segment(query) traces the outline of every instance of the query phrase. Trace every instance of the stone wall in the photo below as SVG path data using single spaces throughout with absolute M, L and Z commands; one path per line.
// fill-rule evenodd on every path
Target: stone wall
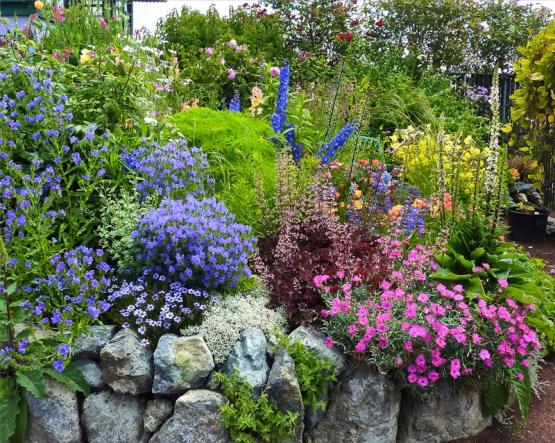
M 75 362 L 81 369 L 91 388 L 91 394 L 83 399 L 53 380 L 47 380 L 49 399 L 41 400 L 28 395 L 29 419 L 26 441 L 32 443 L 147 443 L 227 443 L 231 441 L 220 421 L 218 409 L 227 400 L 219 392 L 211 374 L 216 369 L 210 351 L 201 336 L 181 337 L 171 334 L 164 335 L 153 352 L 143 347 L 134 332 L 109 326 L 94 326 L 88 336 L 82 337 L 75 344 Z M 323 335 L 314 329 L 301 327 L 290 334 L 319 356 L 329 358 L 340 375 L 327 394 L 328 406 L 326 411 L 317 412 L 304 409 L 293 360 L 284 348 L 274 349 L 260 330 L 251 328 L 244 331 L 221 370 L 230 373 L 235 370 L 253 386 L 255 396 L 264 390 L 278 409 L 297 411 L 300 415 L 295 436 L 282 443 L 424 443 L 448 441 L 476 434 L 491 424 L 491 417 L 482 416 L 479 393 L 474 391 L 455 392 L 450 385 L 445 384 L 427 401 L 415 400 L 389 379 L 369 369 L 347 365 L 343 355 L 325 346 Z

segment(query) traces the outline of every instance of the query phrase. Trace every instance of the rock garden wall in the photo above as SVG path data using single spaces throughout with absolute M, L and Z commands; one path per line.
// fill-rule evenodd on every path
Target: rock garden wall
M 84 397 L 71 392 L 64 386 L 47 378 L 49 398 L 44 400 L 28 395 L 29 420 L 26 441 L 30 443 L 113 443 L 117 442 L 188 443 L 227 443 L 232 441 L 221 420 L 219 409 L 227 400 L 218 390 L 218 384 L 213 375 L 216 368 L 211 353 L 202 336 L 181 337 L 169 333 L 161 337 L 154 352 L 143 346 L 134 332 L 124 329 L 118 331 L 112 326 L 93 326 L 89 335 L 80 337 L 75 345 L 74 362 L 82 371 L 91 389 L 90 395 Z M 299 416 L 293 437 L 282 441 L 286 443 L 395 443 L 424 443 L 448 441 L 476 434 L 491 424 L 491 418 L 482 415 L 479 392 L 470 390 L 456 392 L 451 385 L 443 384 L 428 400 L 413 399 L 409 392 L 391 380 L 369 369 L 347 362 L 341 353 L 326 346 L 324 336 L 314 329 L 302 326 L 290 333 L 289 339 L 298 340 L 318 357 L 330 359 L 338 375 L 337 383 L 330 383 L 325 411 L 305 410 L 293 359 L 284 348 L 276 347 L 259 329 L 251 328 L 244 330 L 221 370 L 228 373 L 235 371 L 253 387 L 253 397 L 264 391 L 279 410 L 297 412 Z

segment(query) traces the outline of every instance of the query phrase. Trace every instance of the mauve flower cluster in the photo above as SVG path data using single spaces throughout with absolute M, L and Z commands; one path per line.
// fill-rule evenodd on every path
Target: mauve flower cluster
M 482 86 L 478 85 L 470 88 L 466 91 L 466 95 L 468 99 L 475 102 L 480 101 L 489 102 L 491 98 L 490 93 L 487 87 Z
M 207 292 L 188 288 L 181 283 L 176 281 L 169 284 L 167 289 L 154 289 L 142 277 L 133 282 L 125 281 L 118 285 L 113 285 L 107 301 L 116 308 L 124 328 L 133 327 L 142 338 L 142 344 L 146 346 L 152 342 L 155 343 L 164 332 L 171 331 L 177 332 L 181 326 L 197 319 L 198 315 L 205 310 L 209 303 L 218 301 L 218 297 L 210 296 Z M 163 276 L 156 274 L 152 276 L 154 281 L 165 281 Z
M 442 378 L 454 379 L 471 378 L 477 381 L 490 376 L 507 381 L 522 381 L 531 361 L 536 360 L 541 346 L 534 330 L 526 324 L 526 314 L 534 306 L 522 306 L 508 298 L 503 303 L 490 304 L 482 298 L 470 303 L 464 298 L 462 285 L 450 287 L 428 281 L 426 274 L 431 262 L 425 248 L 420 246 L 409 251 L 406 257 L 399 257 L 399 271 L 394 271 L 387 280 L 382 280 L 379 291 L 369 291 L 357 276 L 345 281 L 336 291 L 324 284 L 331 276 L 324 275 L 316 276 L 313 283 L 327 294 L 328 308 L 322 312 L 328 337 L 327 342 L 330 347 L 336 342 L 347 351 L 362 357 L 383 372 L 398 372 L 411 385 L 417 388 L 427 388 Z
M 196 196 L 201 196 L 205 194 L 205 184 L 212 182 L 207 173 L 208 164 L 205 153 L 198 147 L 188 147 L 185 140 L 180 139 L 161 146 L 155 141 L 148 146 L 142 146 L 122 155 L 124 162 L 144 180 L 138 182 L 137 189 L 143 198 L 158 193 L 165 198 L 181 198 L 188 194 L 192 194 Z
M 229 286 L 234 286 L 241 277 L 251 275 L 246 261 L 254 246 L 254 240 L 249 235 L 251 228 L 235 222 L 234 217 L 227 209 L 224 203 L 213 198 L 197 199 L 191 195 L 187 195 L 181 200 L 163 200 L 158 208 L 139 218 L 137 228 L 131 235 L 138 247 L 137 265 L 141 267 L 144 276 L 159 275 L 161 280 L 165 278 L 202 289 L 214 289 Z

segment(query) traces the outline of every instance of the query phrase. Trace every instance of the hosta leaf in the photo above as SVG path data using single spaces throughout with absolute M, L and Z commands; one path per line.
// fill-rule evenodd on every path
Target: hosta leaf
M 485 295 L 486 296 L 482 281 L 479 277 L 474 277 L 465 283 L 465 295 L 470 299 L 475 299 L 478 295 L 485 299 Z
M 439 269 L 438 271 L 434 272 L 431 276 L 432 278 L 441 280 L 458 281 L 464 281 L 468 280 L 472 278 L 472 274 L 456 274 L 446 269 Z
M 486 252 L 485 248 L 481 247 L 478 247 L 471 252 L 471 257 L 473 260 L 477 260 L 483 256 Z

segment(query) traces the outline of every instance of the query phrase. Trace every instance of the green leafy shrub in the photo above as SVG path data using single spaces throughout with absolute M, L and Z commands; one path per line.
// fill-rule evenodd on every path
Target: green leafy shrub
M 178 113 L 172 117 L 172 122 L 186 139 L 190 145 L 200 147 L 208 155 L 209 167 L 208 172 L 215 180 L 217 197 L 223 200 L 230 211 L 234 213 L 238 222 L 253 226 L 255 233 L 260 233 L 262 212 L 257 202 L 262 193 L 268 199 L 273 194 L 275 185 L 275 146 L 268 140 L 272 135 L 272 130 L 264 121 L 253 119 L 239 113 L 226 111 L 221 112 L 203 108 L 193 108 L 186 112 Z
M 160 38 L 168 43 L 177 53 L 182 64 L 186 64 L 195 59 L 200 55 L 200 51 L 204 48 L 211 47 L 217 42 L 222 39 L 232 38 L 231 31 L 226 19 L 220 16 L 216 8 L 212 5 L 205 14 L 190 8 L 184 7 L 179 11 L 175 9 L 163 19 L 158 22 L 157 31 Z
M 138 217 L 146 214 L 151 207 L 148 202 L 140 202 L 138 191 L 128 191 L 124 189 L 118 194 L 106 192 L 101 197 L 102 202 L 100 222 L 97 232 L 99 239 L 99 243 L 103 249 L 120 270 L 129 269 L 135 260 L 134 250 L 134 243 L 130 235 L 136 229 Z
M 290 411 L 283 413 L 271 404 L 267 394 L 263 392 L 257 399 L 253 399 L 251 387 L 247 381 L 240 378 L 235 370 L 231 376 L 221 373 L 215 373 L 216 380 L 221 386 L 222 391 L 229 401 L 220 408 L 223 422 L 228 431 L 233 442 L 238 443 L 251 443 L 276 442 L 294 435 L 295 426 L 300 414 Z
M 297 377 L 300 387 L 304 405 L 306 407 L 315 410 L 326 408 L 326 403 L 322 399 L 327 391 L 330 382 L 336 380 L 336 376 L 332 362 L 328 359 L 323 359 L 319 358 L 309 349 L 301 343 L 298 339 L 292 342 L 285 336 L 281 335 L 278 339 L 278 345 L 284 348 L 294 360 Z

